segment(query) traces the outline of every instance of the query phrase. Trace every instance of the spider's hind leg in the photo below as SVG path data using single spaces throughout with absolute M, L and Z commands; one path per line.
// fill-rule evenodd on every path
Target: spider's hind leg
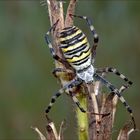
M 106 67 L 104 68 L 100 68 L 96 70 L 96 73 L 112 73 L 116 75 L 122 79 L 127 83 L 123 85 L 122 84 L 121 89 L 120 87 L 121 92 L 125 90 L 130 87 L 133 83 L 133 82 L 129 80 L 126 76 L 121 73 L 115 68 L 110 67 Z
M 70 96 L 71 96 L 74 102 L 80 110 L 81 112 L 86 113 L 87 112 L 80 104 L 80 103 L 77 98 L 74 94 L 74 93 L 71 92 Z
M 136 125 L 135 120 L 133 114 L 133 112 L 131 108 L 122 95 L 117 88 L 105 79 L 99 75 L 97 74 L 95 74 L 94 77 L 98 80 L 102 82 L 105 86 L 111 90 L 111 93 L 109 94 L 114 94 L 115 95 L 116 94 L 121 102 L 122 102 L 125 107 L 130 115 L 133 122 L 134 128 L 135 129 L 136 129 Z

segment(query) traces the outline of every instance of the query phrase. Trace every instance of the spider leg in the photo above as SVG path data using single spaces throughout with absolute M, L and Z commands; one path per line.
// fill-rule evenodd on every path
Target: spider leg
M 125 100 L 124 98 L 116 87 L 109 82 L 99 75 L 95 73 L 94 76 L 97 80 L 101 81 L 106 87 L 110 89 L 112 94 L 116 94 L 125 107 L 129 113 L 133 122 L 134 128 L 135 129 L 136 129 L 136 125 L 132 110 L 131 108 Z
M 46 110 L 45 109 L 46 114 L 47 112 L 48 114 L 51 109 L 57 98 L 63 93 L 63 89 L 60 89 L 62 90 L 58 90 L 60 91 L 58 92 L 54 95 L 53 95 L 49 104 Z
M 52 72 L 55 77 L 57 78 L 59 74 L 64 73 L 66 73 L 70 75 L 73 75 L 74 73 L 72 70 L 63 68 L 55 68 Z
M 81 107 L 80 103 L 74 93 L 70 92 L 70 96 L 71 96 L 74 102 L 80 110 L 81 112 L 86 113 L 86 110 L 83 109 L 85 108 Z
M 58 97 L 62 95 L 62 93 L 67 92 L 67 94 L 71 96 L 72 98 L 72 99 L 77 106 L 80 110 L 81 112 L 86 113 L 91 113 L 92 114 L 105 116 L 110 114 L 111 113 L 103 114 L 91 112 L 87 112 L 80 104 L 80 103 L 74 93 L 72 92 L 73 88 L 79 85 L 83 82 L 81 79 L 75 79 L 73 80 L 71 81 L 73 82 L 69 82 L 71 83 L 66 85 L 58 91 L 54 96 L 52 96 L 51 100 L 46 110 L 44 111 L 47 113 L 49 113 L 53 105 Z
M 100 113 L 90 112 L 86 111 L 80 104 L 80 103 L 75 95 L 75 93 L 72 93 L 70 90 L 69 94 L 70 93 L 69 95 L 71 96 L 74 102 L 80 110 L 80 111 L 84 113 L 88 113 L 96 115 L 102 115 L 102 117 L 107 116 L 111 113 L 102 114 Z
M 111 67 L 107 67 L 103 68 L 100 68 L 96 70 L 96 73 L 105 73 L 103 72 L 108 73 L 109 72 L 114 74 L 118 76 L 126 82 L 128 84 L 123 85 L 120 89 L 121 89 L 121 92 L 130 87 L 133 83 L 133 82 L 129 80 L 126 76 L 121 73 L 116 69 Z
M 49 38 L 51 31 L 55 31 L 55 29 L 59 21 L 58 19 L 56 22 L 56 24 L 55 22 L 45 35 L 45 40 L 47 44 L 54 59 L 60 62 L 65 64 L 66 62 L 67 64 L 66 60 L 65 60 L 57 55 L 55 52 L 55 51 Z
M 130 85 L 134 84 L 132 83 L 133 82 L 129 80 L 126 76 L 121 73 L 115 68 L 109 67 L 104 67 L 106 68 L 97 69 L 96 72 L 99 73 L 104 73 L 105 72 L 106 73 L 111 72 L 109 73 L 113 73 L 118 76 Z
M 61 95 L 62 95 L 62 93 L 66 92 L 64 91 L 69 91 L 69 89 L 70 89 L 81 84 L 83 82 L 80 80 L 75 79 L 77 80 L 72 80 L 70 83 L 66 85 L 62 88 L 54 95 L 53 95 L 49 104 L 46 110 L 45 109 L 46 114 L 47 112 L 48 114 L 51 109 L 57 98 Z M 76 104 L 78 104 L 77 102 Z M 74 97 L 74 99 L 75 99 L 75 98 Z
M 94 43 L 91 50 L 92 54 L 92 58 L 94 62 L 94 59 L 96 54 L 96 50 L 98 43 L 99 39 L 98 34 L 97 34 L 95 29 L 94 26 L 93 26 L 91 21 L 88 17 L 84 16 L 74 15 L 70 14 L 70 16 L 76 17 L 86 20 L 87 24 L 89 27 L 93 35 L 94 41 Z

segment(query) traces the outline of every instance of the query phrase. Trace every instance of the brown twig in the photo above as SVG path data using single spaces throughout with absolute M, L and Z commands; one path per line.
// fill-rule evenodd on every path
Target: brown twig
M 72 17 L 69 16 L 70 14 L 73 15 L 75 11 L 75 8 L 77 0 L 71 0 L 68 7 L 66 17 L 65 23 L 65 27 L 72 26 L 73 25 L 73 21 Z
M 46 140 L 46 138 L 40 131 L 37 127 L 30 127 L 36 132 L 37 132 L 38 135 L 40 140 Z M 49 139 L 48 138 L 48 140 L 49 140 Z
M 129 138 L 130 134 L 135 130 L 131 128 L 132 124 L 132 122 L 127 122 L 129 123 L 126 123 L 120 131 L 119 135 L 117 139 L 118 140 L 129 140 Z

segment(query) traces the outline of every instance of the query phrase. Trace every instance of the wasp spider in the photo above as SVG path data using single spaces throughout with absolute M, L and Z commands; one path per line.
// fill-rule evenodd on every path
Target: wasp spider
M 80 18 L 86 20 L 87 23 L 93 35 L 94 44 L 91 48 L 90 45 L 85 35 L 82 31 L 82 30 L 75 26 L 66 27 L 61 30 L 59 34 L 60 48 L 62 51 L 63 55 L 65 59 L 61 58 L 56 54 L 54 49 L 49 38 L 50 33 L 55 30 L 56 27 L 59 21 L 59 20 L 54 24 L 46 34 L 45 37 L 46 42 L 48 45 L 51 53 L 54 59 L 64 64 L 68 64 L 74 69 L 76 73 L 76 77 L 69 83 L 62 88 L 53 96 L 52 97 L 49 105 L 47 109 L 46 108 L 46 113 L 50 113 L 49 112 L 52 106 L 56 100 L 61 94 L 65 92 L 72 97 L 73 100 L 80 110 L 85 113 L 86 111 L 81 106 L 78 100 L 73 92 L 73 88 L 79 85 L 83 82 L 87 84 L 96 80 L 98 80 L 108 88 L 111 92 L 111 94 L 116 94 L 127 110 L 130 114 L 133 122 L 134 124 L 134 128 L 135 130 L 136 126 L 131 107 L 128 104 L 123 97 L 121 93 L 123 91 L 131 85 L 132 85 L 132 82 L 117 70 L 117 69 L 109 67 L 104 68 L 100 69 L 94 68 L 93 64 L 95 59 L 96 49 L 98 41 L 98 36 L 92 24 L 90 19 L 84 16 L 70 15 L 72 18 L 72 16 Z M 119 90 L 112 84 L 100 75 L 104 72 L 109 73 L 107 72 L 113 73 L 118 76 L 126 82 L 126 85 L 123 85 Z M 61 68 L 58 68 L 54 71 L 57 72 L 67 71 L 65 68 L 65 70 Z

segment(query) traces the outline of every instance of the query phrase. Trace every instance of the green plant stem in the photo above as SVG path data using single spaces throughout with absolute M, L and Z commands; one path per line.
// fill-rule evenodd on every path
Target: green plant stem
M 77 128 L 78 134 L 78 136 L 79 140 L 88 140 L 88 114 L 86 113 L 81 112 L 78 107 L 76 110 L 77 121 L 78 123 L 78 130 Z M 84 109 L 87 109 L 87 99 L 85 95 L 81 95 L 81 94 L 77 97 L 81 105 Z

